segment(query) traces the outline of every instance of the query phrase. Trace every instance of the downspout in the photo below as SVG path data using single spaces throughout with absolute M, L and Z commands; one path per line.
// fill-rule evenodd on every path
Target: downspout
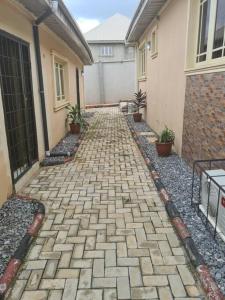
M 50 7 L 37 19 L 33 25 L 33 33 L 35 50 L 37 67 L 39 85 L 39 89 L 41 105 L 42 116 L 43 126 L 44 141 L 45 151 L 47 154 L 49 151 L 49 139 L 48 135 L 47 118 L 45 99 L 44 84 L 42 67 L 41 54 L 40 46 L 39 29 L 39 25 L 43 22 L 58 9 L 58 0 L 51 0 L 50 5 Z

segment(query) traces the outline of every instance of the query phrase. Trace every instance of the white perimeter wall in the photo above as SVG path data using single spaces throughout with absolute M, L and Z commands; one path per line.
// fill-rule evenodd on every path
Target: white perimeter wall
M 117 103 L 121 100 L 132 99 L 135 91 L 135 77 L 136 73 L 134 61 L 125 61 L 121 62 L 102 62 L 96 63 L 91 66 L 86 66 L 84 69 L 85 100 L 86 105 L 90 104 Z

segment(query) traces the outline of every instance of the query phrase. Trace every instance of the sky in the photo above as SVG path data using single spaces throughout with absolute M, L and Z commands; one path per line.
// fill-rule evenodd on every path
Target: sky
M 85 33 L 97 26 L 103 21 L 109 17 L 117 13 L 128 16 L 131 19 L 137 7 L 140 1 L 141 0 L 63 0 L 71 13 L 78 23 L 83 33 Z

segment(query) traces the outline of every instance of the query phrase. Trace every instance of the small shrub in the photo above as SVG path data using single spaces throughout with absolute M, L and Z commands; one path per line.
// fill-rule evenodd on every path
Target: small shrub
M 159 141 L 161 143 L 167 143 L 174 142 L 175 138 L 175 134 L 174 131 L 173 131 L 167 127 L 165 127 L 165 128 L 162 132 L 160 136 Z

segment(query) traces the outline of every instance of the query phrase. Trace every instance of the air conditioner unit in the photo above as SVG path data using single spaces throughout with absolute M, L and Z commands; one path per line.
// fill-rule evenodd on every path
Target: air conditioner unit
M 219 188 L 211 179 L 211 178 L 221 187 L 225 190 L 225 171 L 221 169 L 217 170 L 208 170 L 202 173 L 201 196 L 201 203 L 200 208 L 206 217 L 207 215 L 210 222 L 214 228 L 217 226 L 217 231 L 225 242 L 225 193 L 222 192 L 222 189 L 219 193 Z M 217 217 L 217 224 L 216 223 L 216 219 Z M 218 219 L 217 215 L 218 213 Z M 219 199 L 219 204 L 218 202 Z

